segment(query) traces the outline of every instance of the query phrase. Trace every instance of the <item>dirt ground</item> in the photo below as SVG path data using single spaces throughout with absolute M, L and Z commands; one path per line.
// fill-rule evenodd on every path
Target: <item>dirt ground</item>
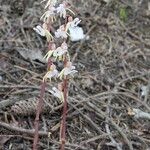
M 150 54 L 150 2 L 146 0 L 70 0 L 73 9 L 82 21 L 80 24 L 89 39 L 76 42 L 68 41 L 71 57 L 74 58 L 74 65 L 77 67 L 78 73 L 70 82 L 68 105 L 67 124 L 66 150 L 150 150 Z M 43 13 L 43 4 L 40 4 L 40 0 L 36 1 L 32 0 L 0 0 L 0 149 L 7 150 L 28 150 L 32 149 L 34 122 L 37 101 L 39 96 L 41 83 L 43 77 L 46 71 L 46 64 L 43 59 L 43 57 L 47 51 L 46 40 L 38 35 L 33 31 L 33 27 L 40 23 L 40 17 Z M 59 138 L 60 123 L 62 111 L 62 105 L 47 91 L 53 86 L 48 83 L 45 95 L 45 101 L 43 111 L 40 120 L 40 132 L 39 149 L 44 150 L 58 150 L 60 145 Z M 58 23 L 53 25 L 58 28 Z

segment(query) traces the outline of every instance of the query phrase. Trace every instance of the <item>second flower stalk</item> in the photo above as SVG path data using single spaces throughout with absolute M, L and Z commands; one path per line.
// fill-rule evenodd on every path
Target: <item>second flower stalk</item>
M 50 83 L 53 78 L 55 79 L 59 78 L 60 82 L 57 87 L 53 87 L 49 92 L 54 96 L 59 99 L 61 103 L 64 103 L 62 118 L 61 128 L 60 133 L 61 146 L 61 150 L 64 150 L 65 141 L 66 121 L 67 106 L 68 86 L 68 82 L 70 78 L 74 76 L 74 74 L 78 72 L 71 62 L 69 53 L 68 48 L 68 44 L 67 46 L 66 40 L 69 36 L 69 29 L 77 27 L 81 20 L 77 18 L 73 19 L 73 17 L 67 15 L 67 12 L 70 12 L 70 14 L 74 14 L 74 13 L 70 8 L 67 2 L 65 1 L 62 3 L 58 5 L 58 0 L 43 0 L 42 2 L 48 1 L 47 2 L 45 8 L 45 9 L 49 9 L 42 15 L 41 19 L 44 22 L 43 25 L 39 25 L 34 28 L 33 29 L 40 35 L 44 37 L 46 37 L 48 43 L 51 43 L 50 49 L 44 57 L 45 58 L 47 62 L 51 61 L 50 65 L 48 68 L 47 72 L 43 78 L 43 83 L 46 83 L 49 79 Z M 57 21 L 57 17 L 61 17 L 68 21 L 67 22 L 66 24 L 62 25 L 57 29 L 55 33 L 55 37 L 54 38 L 51 33 L 50 30 L 51 26 L 54 21 Z M 58 62 L 62 62 L 64 66 L 62 70 L 60 72 L 57 70 L 57 66 L 53 63 L 57 61 Z M 55 38 L 61 39 L 63 42 L 57 48 L 54 42 Z M 36 146 L 37 139 L 34 140 L 35 146 Z

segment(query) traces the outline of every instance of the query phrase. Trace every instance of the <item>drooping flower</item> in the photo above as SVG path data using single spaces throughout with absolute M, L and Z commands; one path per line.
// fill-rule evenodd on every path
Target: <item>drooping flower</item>
M 65 78 L 68 76 L 72 76 L 79 71 L 75 70 L 75 66 L 73 66 L 71 62 L 67 62 L 66 67 L 60 72 L 58 76 L 60 79 Z
M 76 18 L 71 22 L 70 27 L 74 27 L 78 26 L 78 24 L 82 21 L 78 18 Z
M 60 14 L 60 17 L 66 18 L 66 12 L 67 10 L 71 12 L 71 13 L 75 15 L 73 11 L 67 7 L 67 4 L 65 2 L 61 4 L 60 3 L 59 7 L 56 8 L 58 14 Z
M 58 0 L 48 0 L 47 4 L 46 2 L 45 9 L 48 7 L 51 7 L 56 5 L 57 1 Z M 47 1 L 47 0 L 44 0 L 40 3 Z
M 54 77 L 54 78 L 58 77 L 58 70 L 57 70 L 55 65 L 53 63 L 50 68 L 50 69 L 43 78 L 43 82 L 44 81 L 47 79 L 49 79 L 51 82 L 51 78 Z
M 47 23 L 49 23 L 49 21 L 54 22 L 56 20 L 55 16 L 55 12 L 56 8 L 52 6 L 53 7 L 49 7 L 49 10 L 44 13 L 41 17 L 40 19 Z
M 48 60 L 53 54 L 56 49 L 56 45 L 53 43 L 51 47 L 51 51 L 50 49 L 44 57 L 44 60 L 45 58 L 47 62 Z
M 51 41 L 53 38 L 53 37 L 47 29 L 47 26 L 44 22 L 43 26 L 37 25 L 39 26 L 34 27 L 33 30 L 35 31 L 40 35 L 44 37 L 44 35 L 47 39 L 47 41 Z
M 60 29 L 57 29 L 57 31 L 55 33 L 56 38 L 65 38 L 65 40 L 68 36 L 67 35 L 67 31 L 66 33 L 64 25 L 62 25 L 58 28 Z
M 62 90 L 63 89 L 62 84 L 58 84 L 58 88 L 54 87 L 52 88 L 53 89 L 48 91 L 51 93 L 51 94 L 59 99 L 60 99 L 61 103 L 65 102 L 64 101 L 64 96 Z
M 73 17 L 72 19 L 71 15 L 68 19 L 68 24 L 67 22 L 66 29 L 64 30 L 68 31 L 68 29 L 77 27 L 78 25 L 81 21 L 79 18 L 75 18 L 73 21 Z
M 50 49 L 44 57 L 44 60 L 45 58 L 47 62 L 50 57 L 54 57 L 56 61 L 57 57 L 59 60 L 63 60 L 64 57 L 63 57 L 68 51 L 68 47 L 66 42 L 63 42 L 60 47 L 56 48 L 56 45 L 53 43 L 51 47 L 51 51 Z
M 53 53 L 53 57 L 54 55 L 55 59 L 59 58 L 59 60 L 63 60 L 63 56 L 68 52 L 68 47 L 66 42 L 63 42 L 60 47 L 58 47 Z

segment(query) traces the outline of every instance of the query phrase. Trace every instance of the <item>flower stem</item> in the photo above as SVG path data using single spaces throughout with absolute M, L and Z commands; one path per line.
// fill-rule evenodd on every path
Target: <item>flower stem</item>
M 63 83 L 64 95 L 64 99 L 63 112 L 62 117 L 61 128 L 60 132 L 61 144 L 60 150 L 64 150 L 65 148 L 66 133 L 66 125 L 67 111 L 67 105 L 68 91 L 68 79 L 64 79 Z
M 38 142 L 39 136 L 38 132 L 39 130 L 39 118 L 42 111 L 44 101 L 44 97 L 46 86 L 46 81 L 43 81 L 41 85 L 40 97 L 39 98 L 36 111 L 36 116 L 34 124 L 35 124 L 35 130 L 34 137 L 33 146 L 33 150 L 37 150 L 38 146 Z M 47 69 L 49 69 L 52 63 L 50 59 L 49 58 L 47 65 Z M 50 46 L 52 44 L 49 44 L 49 48 Z
M 43 81 L 41 86 L 41 90 L 40 97 L 38 102 L 36 115 L 35 122 L 35 131 L 33 145 L 33 150 L 37 150 L 38 145 L 39 133 L 38 135 L 39 127 L 39 119 L 42 109 L 44 99 L 43 98 L 45 93 L 46 83 L 47 82 Z

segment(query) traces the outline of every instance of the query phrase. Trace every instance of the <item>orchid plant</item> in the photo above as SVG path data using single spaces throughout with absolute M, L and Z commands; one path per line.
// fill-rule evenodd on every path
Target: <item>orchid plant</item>
M 70 15 L 75 15 L 75 13 L 71 10 L 69 5 L 65 0 L 61 3 L 59 3 L 59 0 L 44 0 L 41 2 L 46 2 L 45 8 L 45 12 L 41 17 L 42 22 L 43 20 L 43 25 L 38 25 L 32 29 L 36 32 L 36 33 L 43 37 L 46 37 L 48 44 L 48 51 L 44 58 L 48 63 L 48 68 L 46 73 L 43 79 L 40 98 L 38 103 L 36 116 L 35 123 L 35 134 L 33 146 L 33 150 L 37 150 L 38 138 L 39 116 L 42 108 L 42 103 L 46 85 L 47 82 L 51 82 L 52 79 L 56 79 L 59 78 L 60 84 L 58 81 L 58 88 L 54 87 L 50 90 L 49 91 L 52 95 L 59 99 L 61 103 L 63 103 L 64 107 L 63 108 L 62 120 L 60 129 L 60 137 L 61 145 L 60 149 L 63 150 L 65 145 L 66 120 L 67 106 L 68 86 L 68 82 L 70 78 L 74 76 L 74 74 L 78 72 L 75 67 L 71 62 L 68 47 L 68 43 L 67 45 L 66 41 L 69 36 L 69 32 L 70 28 L 76 28 L 81 21 L 79 18 L 74 18 Z M 53 23 L 56 22 L 59 17 L 65 19 L 66 23 L 61 25 L 58 29 L 56 29 L 54 33 L 52 33 L 51 28 Z M 64 66 L 64 68 L 59 72 L 56 65 L 54 65 L 54 61 L 59 61 L 63 62 Z M 61 39 L 62 43 L 57 47 L 58 43 L 55 43 L 56 39 Z

